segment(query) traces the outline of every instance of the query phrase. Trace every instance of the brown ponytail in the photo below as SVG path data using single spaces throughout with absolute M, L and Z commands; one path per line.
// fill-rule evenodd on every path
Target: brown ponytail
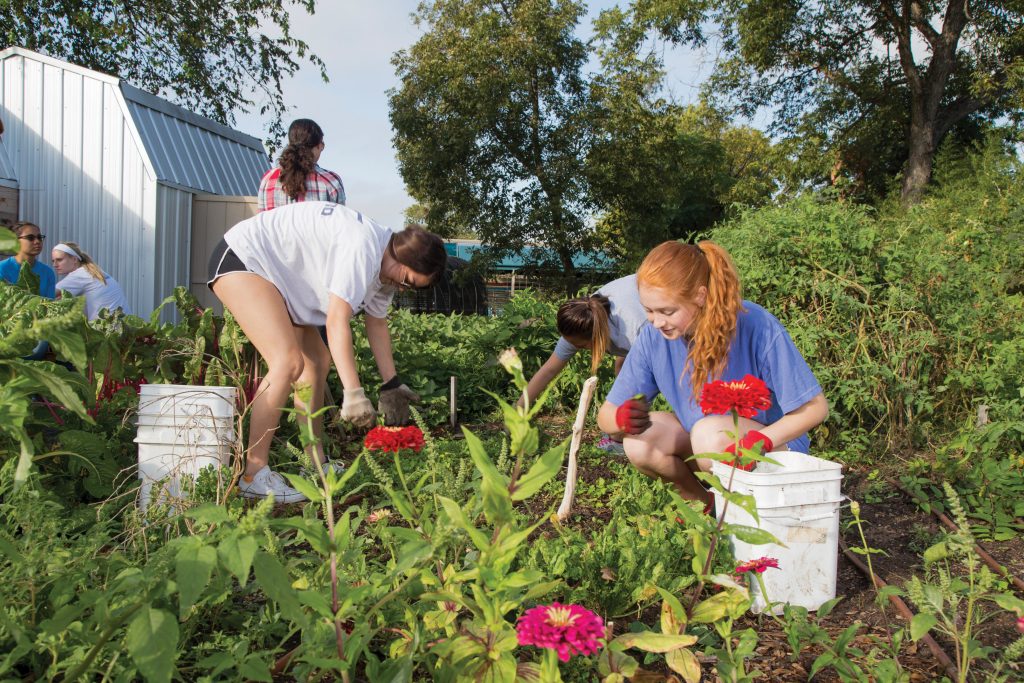
M 595 375 L 610 345 L 610 301 L 605 295 L 595 294 L 588 297 L 571 299 L 560 306 L 556 318 L 556 325 L 559 332 L 565 338 L 580 339 L 589 338 L 591 342 L 591 373 Z
M 726 367 L 729 348 L 734 337 L 738 315 L 742 308 L 741 288 L 737 271 L 728 253 L 720 246 L 710 241 L 703 241 L 696 245 L 670 241 L 661 244 L 649 253 L 638 270 L 638 285 L 667 290 L 678 302 L 689 304 L 695 300 L 701 286 L 708 288 L 704 306 L 699 308 L 694 324 L 684 375 L 690 370 L 690 381 L 693 398 L 697 398 L 704 383 L 719 378 Z
M 280 181 L 286 195 L 294 201 L 300 201 L 306 191 L 306 181 L 316 164 L 315 148 L 319 146 L 323 140 L 323 131 L 317 123 L 309 119 L 297 119 L 291 123 L 288 134 L 289 144 L 282 152 L 279 158 L 279 164 L 281 168 Z

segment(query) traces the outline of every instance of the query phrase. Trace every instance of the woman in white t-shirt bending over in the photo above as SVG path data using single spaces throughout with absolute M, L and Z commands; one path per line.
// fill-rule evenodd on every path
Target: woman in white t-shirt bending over
M 269 445 L 294 382 L 311 386 L 311 402 L 304 406 L 296 395 L 295 408 L 315 413 L 321 408 L 325 382 L 333 358 L 345 390 L 340 417 L 363 429 L 374 424 L 378 413 L 364 394 L 357 369 L 350 322 L 355 314 L 364 310 L 367 337 L 383 380 L 378 408 L 388 424 L 407 421 L 409 402 L 419 398 L 397 378 L 386 316 L 393 294 L 399 289 L 429 287 L 443 272 L 448 258 L 439 237 L 414 226 L 398 233 L 347 207 L 329 202 L 302 202 L 260 213 L 230 229 L 211 257 L 209 286 L 230 312 L 267 363 L 268 372 L 260 384 L 252 406 L 246 468 L 239 487 L 245 497 L 262 497 L 273 493 L 277 502 L 299 502 L 306 498 L 268 468 Z M 328 346 L 324 344 L 316 328 L 326 325 Z M 328 465 L 316 451 L 309 454 L 321 466 Z M 313 426 L 319 437 L 322 428 L 318 418 Z
M 119 309 L 128 314 L 132 313 L 120 283 L 103 271 L 75 242 L 64 242 L 58 244 L 52 249 L 51 258 L 56 274 L 62 278 L 56 285 L 57 291 L 85 298 L 85 313 L 89 321 L 98 317 L 101 310 L 106 309 L 113 311 Z

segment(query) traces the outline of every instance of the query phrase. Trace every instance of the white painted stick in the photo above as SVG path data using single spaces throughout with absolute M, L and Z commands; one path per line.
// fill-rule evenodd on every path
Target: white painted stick
M 457 399 L 457 381 L 456 376 L 450 376 L 450 427 L 454 430 L 458 426 Z
M 597 376 L 592 376 L 585 381 L 582 391 L 575 421 L 573 425 L 573 431 L 569 451 L 565 490 L 561 504 L 557 512 L 557 519 L 562 522 L 569 516 L 574 499 L 577 477 L 577 454 L 582 442 L 583 431 L 587 414 L 594 395 L 597 383 Z

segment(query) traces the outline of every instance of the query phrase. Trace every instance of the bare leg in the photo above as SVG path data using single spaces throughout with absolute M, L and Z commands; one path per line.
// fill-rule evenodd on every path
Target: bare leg
M 221 276 L 213 285 L 214 293 L 234 316 L 241 328 L 267 363 L 268 371 L 260 383 L 251 406 L 250 424 L 245 475 L 250 477 L 267 465 L 272 437 L 279 423 L 282 409 L 292 391 L 292 385 L 303 374 L 304 362 L 302 350 L 303 328 L 293 324 L 282 296 L 272 283 L 255 274 L 238 272 Z
M 313 414 L 322 409 L 325 393 L 326 379 L 332 359 L 317 330 L 307 326 L 302 333 L 302 354 L 304 363 L 303 370 L 297 382 L 311 386 L 311 401 L 309 405 L 304 405 L 296 394 L 295 401 L 295 409 Z M 317 449 L 307 448 L 306 453 L 315 464 L 321 464 L 324 460 L 323 437 L 323 415 L 313 418 L 313 431 L 319 445 Z
M 731 416 L 727 415 L 711 415 L 700 419 L 694 424 L 691 434 L 691 444 L 695 453 L 724 452 L 726 447 L 734 443 L 734 433 L 736 429 Z M 765 426 L 753 420 L 740 417 L 739 422 L 739 435 L 741 439 L 749 430 L 760 430 Z M 713 460 L 707 459 L 698 459 L 697 464 L 702 471 L 710 471 Z M 783 443 L 774 446 L 773 451 L 784 451 L 788 449 L 788 443 Z
M 690 441 L 690 436 L 672 413 L 656 412 L 650 414 L 652 426 L 642 434 L 634 436 L 626 436 L 623 443 L 627 457 L 636 468 L 648 476 L 661 479 L 673 484 L 680 495 L 685 499 L 698 500 L 706 504 L 711 501 L 711 494 L 706 491 L 694 474 L 697 465 L 692 461 L 687 460 L 693 453 Z

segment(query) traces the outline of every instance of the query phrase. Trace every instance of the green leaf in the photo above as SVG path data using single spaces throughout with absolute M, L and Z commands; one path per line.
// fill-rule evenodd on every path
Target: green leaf
M 463 426 L 463 431 L 471 457 L 476 467 L 482 474 L 481 492 L 483 496 L 484 512 L 490 524 L 495 525 L 509 523 L 513 518 L 511 497 L 507 489 L 507 480 L 497 469 L 487 454 L 481 441 L 470 431 Z
M 937 618 L 933 615 L 925 613 L 918 613 L 912 618 L 910 626 L 910 634 L 912 639 L 916 641 L 923 637 L 926 633 L 938 623 Z
M 295 592 L 291 587 L 291 580 L 285 568 L 277 558 L 267 552 L 261 551 L 254 556 L 254 563 L 255 577 L 264 593 L 272 600 L 277 603 L 283 615 L 299 626 L 304 627 L 308 621 Z
M 206 589 L 217 561 L 217 551 L 212 547 L 204 544 L 203 540 L 198 537 L 193 537 L 184 544 L 177 554 L 175 560 L 175 581 L 178 589 L 179 599 L 179 616 L 184 620 L 200 595 Z
M 245 586 L 258 545 L 254 537 L 247 535 L 242 535 L 235 531 L 222 540 L 218 547 L 218 556 L 221 562 L 238 580 L 241 585 Z
M 310 502 L 317 503 L 323 502 L 325 498 L 322 490 L 315 484 L 306 477 L 300 474 L 284 473 L 286 477 L 294 488 L 308 498 Z
M 488 537 L 482 532 L 475 528 L 468 519 L 463 508 L 453 500 L 439 495 L 439 499 L 446 514 L 453 524 L 467 532 L 474 545 L 477 549 L 482 551 L 487 549 L 490 544 Z
M 551 448 L 543 455 L 535 461 L 526 474 L 518 479 L 514 484 L 514 489 L 511 495 L 512 501 L 521 501 L 527 499 L 539 490 L 558 473 L 561 468 L 565 451 L 570 440 L 567 439 L 560 444 Z
M 742 605 L 744 612 L 749 602 L 749 597 L 739 591 L 731 590 L 726 590 L 698 603 L 691 613 L 690 623 L 713 623 L 727 616 L 736 614 Z
M 733 536 L 742 542 L 753 545 L 764 545 L 773 544 L 786 547 L 782 542 L 769 532 L 758 528 L 745 525 L 733 524 L 724 524 L 722 530 L 724 534 Z
M 931 564 L 946 559 L 949 555 L 948 549 L 944 540 L 927 548 L 923 554 L 923 558 L 926 564 Z
M 663 633 L 682 633 L 686 627 L 687 621 L 686 611 L 681 604 L 677 597 L 660 586 L 655 586 L 663 599 L 661 614 L 661 628 Z
M 668 634 L 645 631 L 636 633 L 626 633 L 615 638 L 613 642 L 624 648 L 637 648 L 645 651 L 662 653 L 690 646 L 697 641 L 697 637 L 685 634 Z
M 666 655 L 666 664 L 674 671 L 680 674 L 686 683 L 700 683 L 701 677 L 701 667 L 699 662 L 695 655 L 688 649 L 683 648 L 668 652 Z
M 29 379 L 39 387 L 39 392 L 53 398 L 64 407 L 88 422 L 92 422 L 79 395 L 79 391 L 84 391 L 86 387 L 85 380 L 81 375 L 71 372 L 60 366 L 50 363 L 44 363 L 14 359 L 5 359 L 4 363 L 15 373 Z
M 124 642 L 128 653 L 145 679 L 153 683 L 165 683 L 170 681 L 176 669 L 174 665 L 176 658 L 179 634 L 177 622 L 173 615 L 166 611 L 146 605 L 138 612 L 129 625 Z

